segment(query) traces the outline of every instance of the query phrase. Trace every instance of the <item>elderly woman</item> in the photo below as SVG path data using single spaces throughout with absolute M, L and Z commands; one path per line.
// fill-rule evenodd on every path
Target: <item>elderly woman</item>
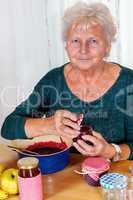
M 41 79 L 28 99 L 17 107 L 6 119 L 2 128 L 2 136 L 8 139 L 25 138 L 31 138 L 47 134 L 56 134 L 73 138 L 78 136 L 80 133 L 80 127 L 77 122 L 78 118 L 78 113 L 82 113 L 84 117 L 82 123 L 91 125 L 93 129 L 93 135 L 85 135 L 72 144 L 81 154 L 88 156 L 102 156 L 115 161 L 122 159 L 133 159 L 133 104 L 130 97 L 132 91 L 133 77 L 133 71 L 118 64 L 117 63 L 107 62 L 106 59 L 109 54 L 112 42 L 115 38 L 116 32 L 116 28 L 109 10 L 105 5 L 98 3 L 88 5 L 85 3 L 79 3 L 66 10 L 63 20 L 63 37 L 64 43 L 70 62 L 60 67 L 54 69 L 49 72 Z M 86 144 L 89 140 L 93 145 Z

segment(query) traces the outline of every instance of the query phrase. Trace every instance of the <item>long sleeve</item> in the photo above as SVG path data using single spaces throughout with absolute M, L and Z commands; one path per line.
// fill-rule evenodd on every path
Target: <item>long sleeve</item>
M 126 144 L 130 147 L 131 151 L 129 158 L 129 159 L 133 159 L 133 74 L 132 72 L 132 76 L 127 76 L 127 80 L 126 95 L 126 104 L 124 112 L 125 116 L 125 124 L 126 140 Z
M 49 93 L 49 87 L 50 83 L 49 79 L 49 75 L 47 74 L 42 78 L 36 86 L 31 94 L 28 98 L 28 99 L 23 102 L 18 106 L 16 108 L 10 115 L 6 118 L 2 127 L 1 133 L 2 137 L 6 138 L 7 139 L 15 139 L 19 138 L 20 139 L 24 139 L 26 138 L 26 134 L 24 129 L 25 123 L 27 118 L 39 118 L 43 116 L 48 109 Z
M 126 130 L 126 144 L 130 147 L 131 151 L 129 158 L 129 159 L 133 159 L 133 116 L 131 117 L 132 116 L 127 116 L 126 119 L 126 128 L 125 126 Z

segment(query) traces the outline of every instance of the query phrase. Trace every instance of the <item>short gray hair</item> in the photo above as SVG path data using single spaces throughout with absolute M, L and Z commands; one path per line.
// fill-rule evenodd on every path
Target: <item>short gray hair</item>
M 72 24 L 76 22 L 80 19 L 84 20 L 89 24 L 97 23 L 101 25 L 103 28 L 107 36 L 107 39 L 111 42 L 115 40 L 115 38 L 117 30 L 116 25 L 114 21 L 110 11 L 107 6 L 106 6 L 102 3 L 96 3 L 88 4 L 84 2 L 79 2 L 74 5 L 74 6 L 67 8 L 64 15 L 63 20 L 62 29 L 63 27 L 62 33 L 62 37 L 65 42 L 67 39 L 67 35 L 68 31 L 72 25 Z

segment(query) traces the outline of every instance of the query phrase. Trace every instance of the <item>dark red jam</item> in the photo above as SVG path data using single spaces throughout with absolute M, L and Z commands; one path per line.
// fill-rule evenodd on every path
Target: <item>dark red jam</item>
M 67 148 L 67 146 L 65 142 L 58 143 L 56 142 L 50 141 L 48 142 L 37 142 L 32 145 L 31 145 L 26 149 L 37 153 L 39 153 L 41 155 L 47 155 L 59 152 Z
M 29 178 L 34 177 L 38 175 L 39 175 L 40 171 L 38 167 L 34 167 L 36 168 L 26 169 L 22 169 L 24 168 L 19 169 L 19 176 L 23 178 Z

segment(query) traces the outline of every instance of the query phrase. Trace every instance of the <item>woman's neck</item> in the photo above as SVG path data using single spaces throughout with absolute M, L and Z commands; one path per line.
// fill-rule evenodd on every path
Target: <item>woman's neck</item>
M 77 67 L 72 65 L 73 64 L 69 64 L 69 69 L 67 74 L 69 79 L 71 78 L 73 82 L 77 82 L 77 80 L 84 84 L 89 83 L 89 84 L 92 83 L 92 84 L 97 80 L 101 78 L 105 70 L 105 66 L 106 64 L 107 63 L 103 62 L 97 66 L 94 66 L 90 68 L 87 70 L 82 70 Z

